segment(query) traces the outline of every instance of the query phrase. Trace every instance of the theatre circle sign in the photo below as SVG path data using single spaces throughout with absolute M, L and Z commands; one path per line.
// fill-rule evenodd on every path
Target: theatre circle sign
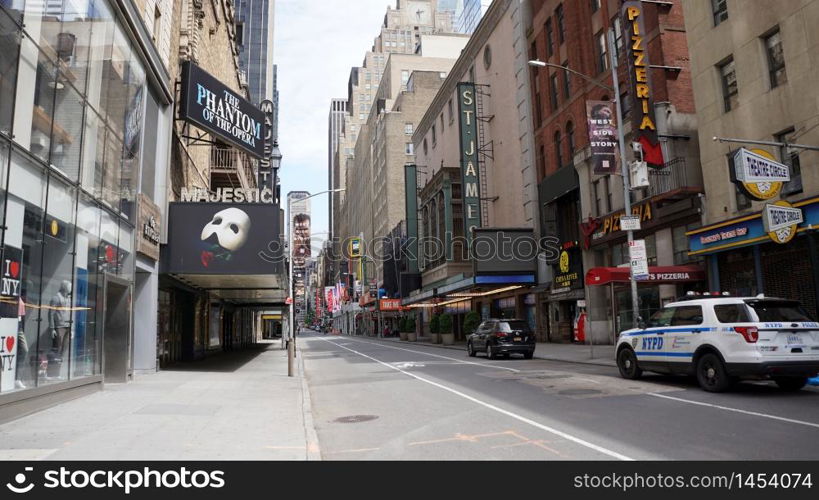
M 733 180 L 740 188 L 742 192 L 754 200 L 761 201 L 771 200 L 779 195 L 785 183 L 791 180 L 790 169 L 787 165 L 776 162 L 773 156 L 766 151 L 759 149 L 749 150 L 742 147 L 733 157 L 734 163 Z
M 767 204 L 764 209 L 762 215 L 764 229 L 774 243 L 785 244 L 791 241 L 796 235 L 798 230 L 798 226 L 804 222 L 804 217 L 802 209 L 793 206 L 786 201 L 779 201 L 772 204 Z

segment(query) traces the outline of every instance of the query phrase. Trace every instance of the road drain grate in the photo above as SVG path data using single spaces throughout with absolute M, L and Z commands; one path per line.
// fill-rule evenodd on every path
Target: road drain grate
M 379 418 L 378 416 L 372 415 L 353 415 L 351 416 L 347 416 L 338 418 L 334 420 L 334 422 L 341 423 L 360 423 L 374 420 Z

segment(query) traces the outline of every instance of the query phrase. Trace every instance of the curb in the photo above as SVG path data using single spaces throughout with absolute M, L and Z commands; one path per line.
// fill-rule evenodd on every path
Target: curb
M 318 461 L 322 460 L 318 437 L 315 428 L 312 413 L 311 397 L 304 370 L 303 355 L 297 355 L 298 372 L 302 390 L 302 405 L 303 423 L 305 432 L 307 461 Z
M 549 361 L 584 365 L 616 368 L 616 364 L 614 360 L 608 361 L 601 358 L 601 362 L 597 362 L 589 360 L 570 360 L 556 357 L 542 356 L 535 354 L 533 358 Z M 464 351 L 464 347 L 455 345 L 456 346 L 447 346 L 439 344 L 434 344 L 426 342 L 402 342 L 397 340 L 393 340 L 374 338 L 370 338 L 373 340 L 405 345 L 421 345 L 444 349 Z M 351 337 L 356 339 L 356 336 Z

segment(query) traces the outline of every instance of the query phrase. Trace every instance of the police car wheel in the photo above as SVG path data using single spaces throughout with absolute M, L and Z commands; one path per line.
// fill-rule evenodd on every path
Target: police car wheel
M 707 353 L 700 357 L 697 363 L 696 375 L 699 383 L 702 388 L 709 392 L 722 392 L 728 389 L 732 385 L 733 380 L 728 374 L 721 359 L 715 354 L 711 353 Z
M 807 377 L 777 377 L 773 380 L 779 387 L 782 391 L 797 391 L 802 389 L 806 385 L 808 381 Z
M 618 353 L 617 360 L 618 369 L 622 377 L 628 379 L 638 379 L 642 374 L 642 370 L 638 365 L 636 356 L 633 350 L 629 348 L 624 348 Z
M 477 354 L 471 341 L 470 341 L 467 346 L 467 350 L 469 358 L 470 357 L 476 357 Z

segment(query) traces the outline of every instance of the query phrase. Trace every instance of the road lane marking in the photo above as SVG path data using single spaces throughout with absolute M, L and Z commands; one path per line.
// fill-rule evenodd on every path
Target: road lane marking
M 807 426 L 817 428 L 819 428 L 819 424 L 803 421 L 757 412 L 728 407 L 709 403 L 694 401 L 675 397 L 657 393 L 647 393 L 647 395 L 659 398 L 700 406 L 709 407 L 722 410 L 770 419 Z
M 625 461 L 633 461 L 634 459 L 590 442 L 570 434 L 540 423 L 471 396 L 452 388 L 398 368 L 390 364 L 344 346 L 340 346 L 336 343 L 326 339 L 322 339 L 330 343 L 413 378 L 461 397 L 489 409 L 510 417 L 544 431 L 555 435 L 613 458 Z
M 522 370 L 486 363 L 473 362 L 461 359 L 453 358 L 436 354 L 433 354 L 421 351 L 417 351 L 399 347 L 391 346 L 386 344 L 366 341 L 355 339 L 350 339 L 356 342 L 381 346 L 393 349 L 439 358 L 454 361 L 460 364 L 467 364 L 493 368 L 519 373 Z M 343 347 L 350 344 L 335 344 Z

